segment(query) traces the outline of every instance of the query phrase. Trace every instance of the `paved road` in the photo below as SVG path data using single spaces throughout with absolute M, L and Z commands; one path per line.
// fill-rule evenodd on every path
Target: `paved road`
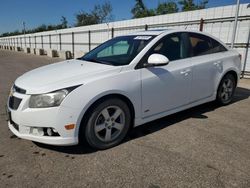
M 19 139 L 12 135 L 6 125 L 4 108 L 11 84 L 18 76 L 27 71 L 59 60 L 46 57 L 40 57 L 16 52 L 0 51 L 0 149 L 0 187 L 147 187 L 151 188 L 168 187 L 250 187 L 250 80 L 242 80 L 238 89 L 233 104 L 225 107 L 218 107 L 212 103 L 206 104 L 153 122 L 134 129 L 129 135 L 125 142 L 114 148 L 103 151 L 94 151 L 86 147 L 56 147 L 39 144 Z

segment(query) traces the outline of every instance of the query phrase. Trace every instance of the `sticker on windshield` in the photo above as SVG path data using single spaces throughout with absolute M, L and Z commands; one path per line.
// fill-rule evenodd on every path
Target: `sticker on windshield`
M 135 40 L 148 40 L 153 37 L 151 36 L 138 36 L 133 39 Z

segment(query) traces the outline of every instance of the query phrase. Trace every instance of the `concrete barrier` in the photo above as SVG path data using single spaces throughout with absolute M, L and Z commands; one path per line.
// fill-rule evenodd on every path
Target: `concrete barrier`
M 39 48 L 35 49 L 35 54 L 38 55 L 44 55 L 45 54 L 44 49 L 37 49 Z
M 16 51 L 19 51 L 17 52 L 22 51 L 22 48 L 20 47 L 16 47 Z
M 62 59 L 72 59 L 72 55 L 70 51 L 59 51 L 59 57 Z
M 82 51 L 76 51 L 74 55 L 74 58 L 79 58 L 86 54 L 86 52 Z
M 24 49 L 25 54 L 26 53 L 30 53 L 30 49 L 31 48 L 27 47 L 25 48 Z
M 47 50 L 47 56 L 54 58 L 52 57 L 58 57 L 58 52 L 56 50 L 50 49 L 51 50 Z
M 30 51 L 30 53 L 35 55 L 36 53 L 36 52 L 35 48 L 31 48 Z

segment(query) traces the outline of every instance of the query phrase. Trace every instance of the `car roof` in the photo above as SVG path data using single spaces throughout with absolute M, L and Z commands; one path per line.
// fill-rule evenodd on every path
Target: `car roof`
M 208 33 L 195 30 L 178 29 L 157 29 L 159 30 L 154 30 L 140 31 L 135 33 L 131 33 L 126 36 L 140 36 L 144 35 L 142 36 L 149 35 L 153 36 L 166 35 L 171 33 L 180 32 L 188 32 L 201 34 L 209 37 L 217 41 L 221 44 L 226 48 L 229 49 L 227 45 L 226 45 L 219 39 L 215 37 Z
M 135 33 L 127 34 L 130 35 L 152 35 L 157 36 L 163 34 L 178 32 L 188 32 L 199 33 L 207 35 L 207 33 L 202 32 L 193 30 L 177 29 L 157 29 L 159 30 L 154 30 L 140 31 Z
M 166 32 L 170 30 L 148 30 L 146 31 L 142 31 L 134 33 L 131 33 L 131 35 L 156 35 L 156 36 Z

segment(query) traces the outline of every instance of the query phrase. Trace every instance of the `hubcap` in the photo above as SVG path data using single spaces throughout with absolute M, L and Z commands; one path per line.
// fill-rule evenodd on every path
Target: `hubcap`
M 233 88 L 234 86 L 232 80 L 228 79 L 227 79 L 223 82 L 222 87 L 221 94 L 220 96 L 223 102 L 225 102 L 231 99 L 233 92 Z
M 119 136 L 123 129 L 125 125 L 125 114 L 121 108 L 117 106 L 111 106 L 104 108 L 99 114 L 95 122 L 95 134 L 101 141 L 105 142 L 109 142 L 114 140 Z

